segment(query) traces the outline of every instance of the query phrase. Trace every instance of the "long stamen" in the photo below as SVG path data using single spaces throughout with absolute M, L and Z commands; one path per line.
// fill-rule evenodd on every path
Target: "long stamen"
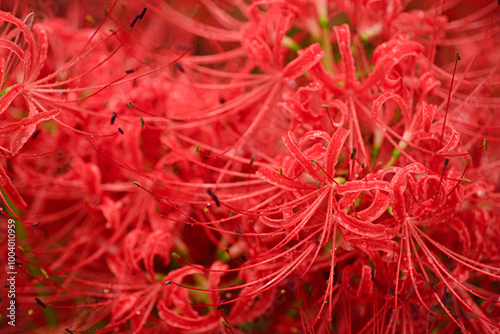
M 445 113 L 442 130 L 440 137 L 441 145 L 443 140 L 446 125 L 449 107 L 451 98 L 451 94 L 453 89 L 453 84 L 456 71 L 458 62 L 461 58 L 459 52 L 456 52 L 456 56 L 454 68 L 450 85 L 450 87 L 447 102 Z

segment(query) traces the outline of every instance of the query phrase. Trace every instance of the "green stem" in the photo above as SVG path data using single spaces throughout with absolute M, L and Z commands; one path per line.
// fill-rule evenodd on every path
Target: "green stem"
M 320 45 L 321 43 L 322 48 L 325 52 L 325 56 L 322 60 L 325 69 L 328 73 L 333 75 L 333 70 L 332 66 L 334 62 L 332 45 L 329 39 L 329 21 L 327 17 L 320 17 L 319 23 L 322 29 L 322 35 Z
M 401 151 L 405 149 L 407 147 L 407 143 L 403 141 L 401 141 L 398 143 L 398 147 L 400 148 L 394 148 L 391 159 L 390 158 L 389 162 L 383 167 L 386 168 L 393 166 L 401 155 L 402 155 Z
M 290 37 L 289 36 L 285 36 L 282 41 L 282 44 L 287 47 L 291 50 L 296 52 L 301 49 L 302 49 L 302 46 L 296 42 Z
M 12 219 L 16 220 L 16 233 L 16 237 L 18 245 L 24 244 L 27 245 L 23 247 L 25 252 L 29 252 L 32 248 L 29 245 L 28 237 L 22 221 L 17 221 L 13 215 L 10 215 Z M 56 315 L 55 310 L 51 308 L 44 308 L 43 310 L 44 316 L 46 321 L 49 326 L 56 326 L 58 322 Z M 36 257 L 30 260 L 34 264 L 28 264 L 27 269 L 30 274 L 36 277 L 42 274 L 41 273 L 40 269 L 36 266 L 37 262 Z M 6 201 L 6 205 L 7 205 L 14 211 L 15 215 L 19 217 L 19 210 L 14 204 L 5 191 L 0 186 L 0 191 L 1 191 Z M 37 293 L 37 296 L 42 297 L 46 295 L 42 293 Z M 10 90 L 9 86 L 4 92 Z M 3 211 L 8 212 L 8 209 Z

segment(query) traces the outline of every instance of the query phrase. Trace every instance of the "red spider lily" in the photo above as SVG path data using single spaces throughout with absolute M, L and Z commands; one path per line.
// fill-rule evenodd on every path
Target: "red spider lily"
M 497 5 L 464 1 L 434 3 L 366 1 L 143 1 L 111 2 L 103 9 L 88 1 L 75 1 L 60 7 L 49 7 L 44 0 L 35 2 L 29 14 L 21 1 L 2 5 L 0 71 L 3 76 L 0 100 L 3 163 L 0 168 L 4 215 L 17 217 L 17 329 L 7 324 L 5 331 L 50 332 L 197 333 L 407 333 L 449 332 L 494 333 L 499 329 L 500 250 L 496 238 L 500 231 L 497 132 L 499 57 L 490 51 L 499 38 Z

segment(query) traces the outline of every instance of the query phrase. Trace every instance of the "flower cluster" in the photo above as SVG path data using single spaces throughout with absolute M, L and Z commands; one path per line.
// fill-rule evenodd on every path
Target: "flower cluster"
M 194 0 L 64 1 L 37 0 L 29 6 L 23 0 L 1 5 L 0 54 L 0 181 L 4 231 L 9 217 L 17 220 L 16 327 L 5 325 L 5 333 L 111 333 L 497 333 L 500 329 L 500 152 L 499 148 L 500 58 L 494 47 L 500 42 L 500 12 L 496 3 L 488 1 L 278 0 Z M 1 264 L 7 264 L 7 247 L 3 247 Z M 8 301 L 2 292 L 2 312 Z M 8 241 L 5 232 L 1 234 L 2 245 Z

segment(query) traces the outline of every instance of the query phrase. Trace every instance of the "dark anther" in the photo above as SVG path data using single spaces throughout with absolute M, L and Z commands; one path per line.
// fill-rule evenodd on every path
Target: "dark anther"
M 449 162 L 449 159 L 447 158 L 445 158 L 444 165 L 447 166 Z
M 218 207 L 220 207 L 220 203 L 216 195 L 209 189 L 208 188 L 207 192 L 212 198 Z
M 452 295 L 447 291 L 447 287 L 445 285 L 444 289 L 443 294 L 441 299 L 443 303 L 443 304 L 447 304 L 451 302 L 451 299 Z
M 175 62 L 175 66 L 182 72 L 184 73 L 185 71 L 182 66 L 179 62 Z
M 351 160 L 354 159 L 355 155 L 356 157 L 356 147 L 354 147 L 352 153 L 351 154 L 351 158 L 350 156 Z
M 438 290 L 438 287 L 430 278 L 429 282 L 433 288 L 433 289 Z
M 372 267 L 371 270 L 371 280 L 374 281 L 375 275 L 375 273 L 376 267 Z
M 135 69 L 130 69 L 125 71 L 126 74 L 130 74 L 135 72 Z
M 145 7 L 142 11 L 140 15 L 139 14 L 139 18 L 141 21 L 144 16 L 146 12 L 147 8 Z
M 391 290 L 388 290 L 388 291 L 391 295 L 396 296 L 395 292 Z M 398 295 L 397 293 L 397 297 L 400 297 L 399 293 Z
M 117 114 L 116 112 L 113 112 L 111 119 L 111 123 L 109 124 L 114 124 Z
M 35 227 L 39 225 L 41 223 L 38 221 L 34 223 L 33 222 L 32 226 Z
M 33 135 L 32 138 L 32 140 L 36 139 L 36 137 L 40 134 L 41 130 L 39 129 L 37 129 Z
M 216 310 L 223 310 L 225 305 L 226 304 L 221 304 L 223 305 L 218 305 L 216 308 Z M 219 302 L 225 303 L 226 301 L 227 300 L 223 300 L 221 301 L 217 301 L 217 304 L 221 303 Z
M 137 15 L 134 19 L 130 25 L 130 27 L 133 27 L 136 23 L 140 16 L 141 15 Z
M 67 328 L 65 328 L 65 330 L 67 333 L 74 334 L 72 331 Z
M 340 285 L 342 283 L 343 273 L 344 272 L 340 272 L 339 277 L 339 281 L 338 281 Z
M 120 128 L 118 128 L 118 131 L 122 134 L 124 134 L 123 130 Z
M 35 300 L 37 303 L 39 305 L 44 308 L 48 307 L 40 300 L 40 299 L 36 297 Z

